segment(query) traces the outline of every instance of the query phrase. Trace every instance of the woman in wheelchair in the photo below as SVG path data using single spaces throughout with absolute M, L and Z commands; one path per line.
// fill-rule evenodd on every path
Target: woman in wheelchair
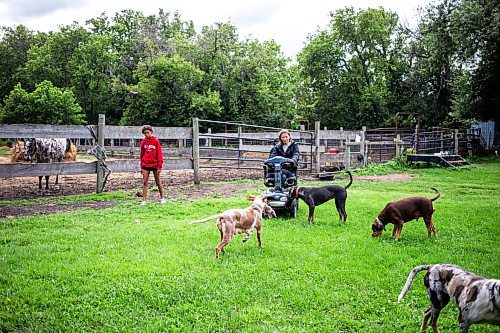
M 299 145 L 291 139 L 290 132 L 286 129 L 282 129 L 279 133 L 279 143 L 270 150 L 269 158 L 272 158 L 276 156 L 279 156 L 293 160 L 293 164 L 291 163 L 283 165 L 282 174 L 282 186 L 287 187 L 286 179 L 292 177 L 296 177 L 299 155 Z M 266 183 L 269 181 L 274 181 L 274 170 L 270 168 L 267 168 L 265 177 Z

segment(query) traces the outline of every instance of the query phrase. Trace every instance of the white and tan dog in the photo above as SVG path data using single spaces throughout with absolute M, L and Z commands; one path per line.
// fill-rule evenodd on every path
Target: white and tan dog
M 431 303 L 430 307 L 424 312 L 424 316 L 421 328 L 422 332 L 426 330 L 429 317 L 431 320 L 431 325 L 435 333 L 440 333 L 437 323 L 440 312 L 447 304 L 451 298 L 459 309 L 459 333 L 467 333 L 470 325 L 478 323 L 487 323 L 500 326 L 500 280 L 483 278 L 467 271 L 457 266 L 449 264 L 437 264 L 435 265 L 424 265 L 416 267 L 412 270 L 401 293 L 398 298 L 398 303 L 405 296 L 415 276 L 420 272 L 424 270 L 428 271 L 424 278 L 424 284 L 427 290 Z
M 246 242 L 251 236 L 254 229 L 258 230 L 257 231 L 258 246 L 262 248 L 261 235 L 262 231 L 263 213 L 269 217 L 276 217 L 276 213 L 274 211 L 267 203 L 267 197 L 263 195 L 260 195 L 255 197 L 249 197 L 253 202 L 249 207 L 242 209 L 229 209 L 219 214 L 213 215 L 204 219 L 191 222 L 191 224 L 204 223 L 217 218 L 217 226 L 220 232 L 221 240 L 216 249 L 216 258 L 218 258 L 221 251 L 224 252 L 224 248 L 232 239 L 235 234 L 242 233 L 246 233 L 246 235 L 242 242 Z

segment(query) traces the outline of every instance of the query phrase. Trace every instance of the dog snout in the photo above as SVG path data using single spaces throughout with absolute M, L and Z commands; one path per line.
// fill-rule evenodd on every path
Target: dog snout
M 372 237 L 377 237 L 381 236 L 382 232 L 383 232 L 383 228 L 381 228 L 377 221 L 374 221 L 372 224 Z

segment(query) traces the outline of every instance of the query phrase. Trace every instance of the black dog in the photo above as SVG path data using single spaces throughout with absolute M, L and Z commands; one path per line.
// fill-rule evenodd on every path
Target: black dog
M 345 204 L 347 197 L 347 189 L 352 183 L 353 179 L 350 171 L 345 172 L 349 174 L 350 180 L 349 184 L 345 187 L 340 185 L 330 185 L 318 187 L 295 187 L 291 190 L 292 195 L 303 200 L 309 207 L 309 224 L 312 224 L 314 217 L 314 213 L 315 207 L 335 198 L 335 203 L 339 216 L 340 221 L 346 222 L 347 216 L 345 208 Z

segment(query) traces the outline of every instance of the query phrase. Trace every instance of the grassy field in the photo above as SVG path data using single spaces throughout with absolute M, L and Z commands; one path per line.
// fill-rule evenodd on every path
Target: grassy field
M 119 205 L 108 209 L 0 220 L 0 332 L 418 332 L 423 313 L 429 304 L 420 274 L 400 304 L 396 300 L 410 270 L 419 264 L 452 263 L 487 277 L 500 279 L 500 163 L 492 161 L 459 170 L 437 168 L 410 170 L 413 178 L 410 182 L 375 183 L 355 180 L 349 191 L 347 224 L 340 224 L 333 201 L 317 208 L 314 226 L 307 225 L 307 207 L 301 203 L 297 220 L 279 218 L 265 221 L 263 232 L 263 250 L 258 249 L 255 234 L 247 244 L 241 244 L 241 234 L 229 246 L 218 261 L 213 257 L 219 234 L 214 221 L 200 225 L 189 225 L 189 221 L 205 217 L 228 208 L 247 206 L 245 196 L 230 198 L 215 197 L 193 201 L 170 201 L 165 205 L 141 206 L 126 193 L 120 193 L 59 198 L 60 203 L 91 200 L 115 200 Z M 427 238 L 423 220 L 406 223 L 399 242 L 390 237 L 391 225 L 381 238 L 371 239 L 371 222 L 387 202 L 413 195 L 434 196 L 431 186 L 439 189 L 443 196 L 435 202 L 434 220 L 439 238 Z M 441 333 L 458 331 L 457 308 L 451 304 L 440 314 Z M 471 328 L 471 333 L 500 332 L 500 327 L 478 325 Z

